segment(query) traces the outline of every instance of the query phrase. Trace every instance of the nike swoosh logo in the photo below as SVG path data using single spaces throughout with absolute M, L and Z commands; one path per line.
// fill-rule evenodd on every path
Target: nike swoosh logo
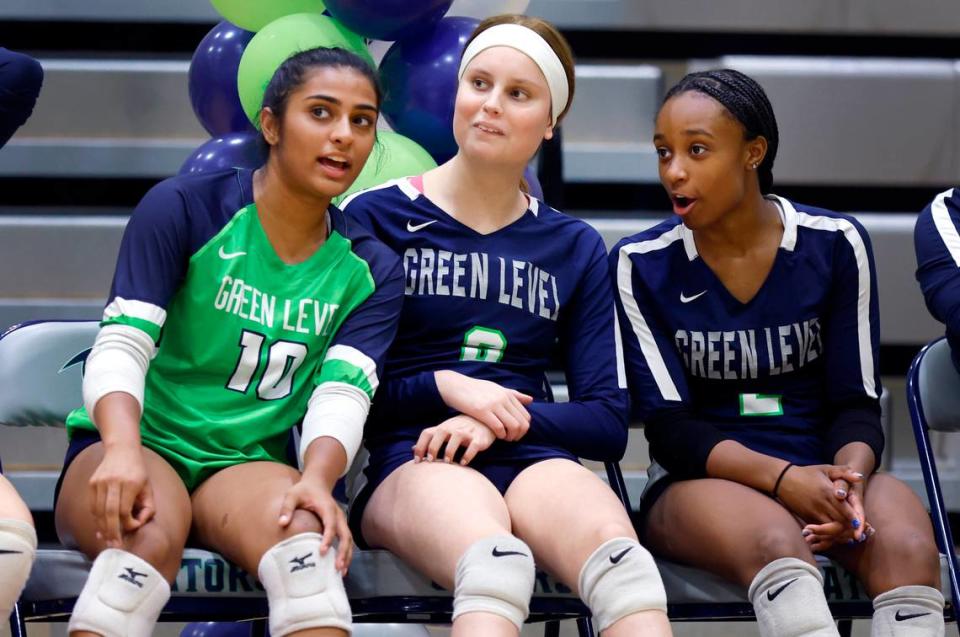
M 786 588 L 799 579 L 800 578 L 794 578 L 783 585 L 775 591 L 767 591 L 767 597 L 768 601 L 774 601 Z
M 219 251 L 219 255 L 221 259 L 228 260 L 243 256 L 247 254 L 246 252 L 237 252 L 229 253 L 225 252 L 224 247 L 220 245 Z
M 499 551 L 497 547 L 495 546 L 492 551 L 492 555 L 495 557 L 499 557 L 515 555 L 516 556 L 526 556 L 526 554 L 521 552 L 515 551 Z
M 0 550 L 0 555 L 9 554 L 22 554 L 22 551 L 8 550 Z
M 681 291 L 680 298 L 681 303 L 688 303 L 693 301 L 707 293 L 707 289 L 703 291 L 690 297 L 685 296 Z
M 406 228 L 409 232 L 416 232 L 423 229 L 432 224 L 438 220 L 433 220 L 419 224 L 415 225 L 410 221 L 408 220 Z
M 895 621 L 904 621 L 915 618 L 932 614 L 928 612 L 923 613 L 907 614 L 901 614 L 902 611 L 898 610 L 895 616 Z
M 618 554 L 609 556 L 609 559 L 612 564 L 616 564 L 620 562 L 626 554 L 630 552 L 634 547 L 628 547 Z

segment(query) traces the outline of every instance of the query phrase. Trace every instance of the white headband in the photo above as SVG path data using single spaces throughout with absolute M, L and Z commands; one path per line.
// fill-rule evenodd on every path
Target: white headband
M 557 119 L 567 105 L 569 94 L 569 88 L 566 74 L 562 63 L 557 55 L 547 42 L 537 33 L 531 29 L 517 24 L 499 24 L 484 31 L 474 38 L 463 54 L 457 78 L 461 80 L 469 63 L 481 52 L 491 47 L 506 46 L 517 50 L 529 57 L 539 67 L 545 78 L 550 92 L 552 103 L 552 124 L 556 125 Z

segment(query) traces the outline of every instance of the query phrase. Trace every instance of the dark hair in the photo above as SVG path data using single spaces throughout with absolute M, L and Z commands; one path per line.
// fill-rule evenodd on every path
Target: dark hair
M 376 72 L 363 58 L 353 52 L 340 48 L 318 47 L 293 54 L 282 63 L 274 73 L 264 92 L 261 108 L 270 108 L 275 116 L 282 119 L 286 108 L 289 96 L 302 85 L 311 71 L 317 68 L 337 67 L 351 69 L 366 77 L 372 86 L 376 95 L 378 108 L 382 100 L 382 92 Z M 266 145 L 261 132 L 261 144 Z
M 711 97 L 722 105 L 745 129 L 745 139 L 752 140 L 761 136 L 765 138 L 768 146 L 766 154 L 758 169 L 761 194 L 767 194 L 771 191 L 773 182 L 772 170 L 779 143 L 779 134 L 776 119 L 770 102 L 762 87 L 752 78 L 738 71 L 730 69 L 719 69 L 688 74 L 668 91 L 663 101 L 664 104 L 673 97 L 691 91 L 695 91 Z

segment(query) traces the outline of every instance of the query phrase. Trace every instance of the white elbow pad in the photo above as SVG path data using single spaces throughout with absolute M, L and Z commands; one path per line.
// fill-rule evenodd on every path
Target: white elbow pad
M 140 405 L 142 412 L 145 378 L 149 364 L 156 352 L 156 348 L 150 336 L 138 328 L 125 325 L 107 325 L 100 330 L 86 362 L 83 383 L 83 395 L 84 405 L 92 421 L 94 417 L 94 409 L 98 401 L 107 394 L 114 392 L 124 392 L 134 397 Z
M 370 407 L 370 399 L 364 391 L 352 385 L 336 382 L 325 382 L 315 389 L 309 401 L 306 413 L 303 420 L 299 451 L 301 466 L 305 461 L 305 453 L 311 443 L 318 438 L 325 436 L 334 438 L 343 446 L 347 457 L 347 462 L 341 477 L 346 474 L 358 451 L 362 441 L 363 429 Z

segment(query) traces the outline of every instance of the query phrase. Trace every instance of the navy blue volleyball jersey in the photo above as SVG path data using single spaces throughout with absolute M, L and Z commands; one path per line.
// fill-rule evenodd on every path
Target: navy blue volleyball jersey
M 773 197 L 781 209 L 784 233 L 770 273 L 756 295 L 746 304 L 734 298 L 699 256 L 692 233 L 677 216 L 618 243 L 609 260 L 618 291 L 617 303 L 624 334 L 624 349 L 631 394 L 638 417 L 648 420 L 662 410 L 684 407 L 751 449 L 801 464 L 825 463 L 824 437 L 834 411 L 848 404 L 877 400 L 881 390 L 877 364 L 879 332 L 875 271 L 869 238 L 858 222 L 847 216 Z
M 946 324 L 946 335 L 951 348 L 954 363 L 960 370 L 960 231 L 960 194 L 953 188 L 937 195 L 929 205 L 922 211 L 917 220 L 914 235 L 915 248 L 918 268 L 916 274 L 928 308 L 934 318 Z
M 348 216 L 365 226 L 401 256 L 407 288 L 397 337 L 388 352 L 384 373 L 366 430 L 368 445 L 418 437 L 420 431 L 454 415 L 439 396 L 433 372 L 448 369 L 533 395 L 531 429 L 520 443 L 498 442 L 484 453 L 486 458 L 530 459 L 562 451 L 578 457 L 607 460 L 621 458 L 626 443 L 627 399 L 613 298 L 602 237 L 588 224 L 565 215 L 532 198 L 525 214 L 512 224 L 488 235 L 481 234 L 454 219 L 423 195 L 407 177 L 350 197 L 341 205 Z M 557 357 L 565 370 L 571 402 L 553 403 L 545 374 Z

